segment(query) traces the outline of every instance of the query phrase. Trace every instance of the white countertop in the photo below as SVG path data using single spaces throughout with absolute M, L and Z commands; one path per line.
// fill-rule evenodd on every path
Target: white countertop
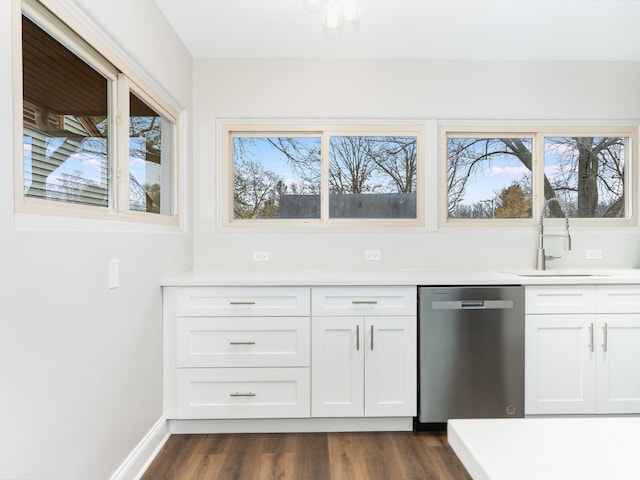
M 600 417 L 595 418 L 546 418 L 450 420 L 448 424 L 448 441 L 474 480 L 615 480 L 640 479 L 640 417 Z
M 194 271 L 166 278 L 160 283 L 164 286 L 261 286 L 318 285 L 351 285 L 355 286 L 384 285 L 520 285 L 619 284 L 640 284 L 640 269 L 568 270 L 560 270 L 538 271 L 534 270 L 492 271 L 437 271 L 404 269 L 394 270 L 351 270 L 347 271 L 315 269 L 282 271 L 278 270 L 212 270 Z

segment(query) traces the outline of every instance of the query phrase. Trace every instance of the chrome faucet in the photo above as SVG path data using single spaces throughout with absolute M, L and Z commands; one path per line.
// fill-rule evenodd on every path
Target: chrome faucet
M 569 231 L 569 218 L 565 211 L 565 234 L 544 234 L 544 214 L 549 204 L 554 201 L 561 206 L 557 198 L 553 197 L 546 200 L 544 203 L 540 213 L 540 218 L 538 232 L 538 243 L 536 261 L 536 270 L 546 270 L 546 261 L 561 258 L 558 256 L 546 256 L 544 248 L 544 237 L 561 237 L 565 238 L 564 250 L 571 251 L 571 237 Z

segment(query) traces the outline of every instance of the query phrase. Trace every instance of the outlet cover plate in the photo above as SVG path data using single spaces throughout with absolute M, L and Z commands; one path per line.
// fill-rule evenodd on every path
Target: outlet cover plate
M 364 256 L 365 260 L 370 261 L 380 261 L 381 259 L 381 254 L 380 250 L 369 250 L 365 251 Z
M 254 251 L 253 254 L 253 261 L 258 262 L 265 262 L 269 261 L 269 252 L 265 251 Z
M 599 260 L 603 258 L 602 251 L 603 250 L 595 249 L 590 249 L 586 250 L 585 255 L 586 259 L 595 260 Z

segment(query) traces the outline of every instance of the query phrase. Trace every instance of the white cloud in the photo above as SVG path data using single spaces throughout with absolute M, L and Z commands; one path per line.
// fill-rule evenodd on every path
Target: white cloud
M 525 175 L 529 170 L 523 165 L 519 166 L 507 166 L 503 167 L 499 166 L 491 166 L 488 173 L 489 176 L 504 176 L 513 177 Z

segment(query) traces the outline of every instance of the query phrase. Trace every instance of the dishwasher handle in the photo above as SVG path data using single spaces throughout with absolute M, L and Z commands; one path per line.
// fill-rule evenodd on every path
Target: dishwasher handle
M 512 300 L 458 300 L 456 301 L 433 301 L 431 305 L 433 310 L 472 310 L 485 309 L 483 310 L 492 309 L 513 309 L 514 305 Z
M 485 308 L 485 301 L 483 300 L 462 300 L 461 303 L 461 308 L 464 309 L 472 309 Z

